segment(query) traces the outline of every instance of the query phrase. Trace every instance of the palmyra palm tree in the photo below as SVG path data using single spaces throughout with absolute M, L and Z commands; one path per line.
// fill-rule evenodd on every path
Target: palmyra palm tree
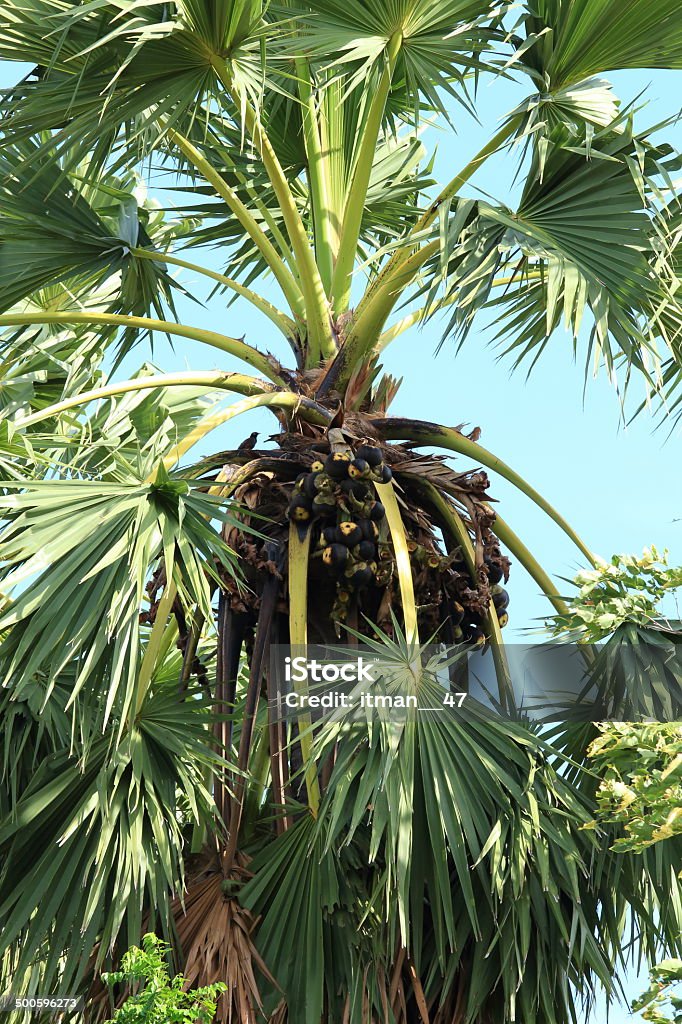
M 511 351 L 534 359 L 563 326 L 622 382 L 636 373 L 673 407 L 678 379 L 678 206 L 670 175 L 679 164 L 671 148 L 638 131 L 601 74 L 613 68 L 682 67 L 682 10 L 676 0 L 548 0 L 497 6 L 484 0 L 281 0 L 6 0 L 0 13 L 0 56 L 36 65 L 3 99 L 0 201 L 2 548 L 2 745 L 0 805 L 0 953 L 8 986 L 19 992 L 87 991 L 88 1019 L 110 1013 L 96 977 L 147 929 L 170 936 L 179 966 L 194 984 L 227 980 L 220 1020 L 448 1024 L 559 1024 L 580 1017 L 599 983 L 612 993 L 628 932 L 649 958 L 680 946 L 679 849 L 672 840 L 639 858 L 609 853 L 609 837 L 590 829 L 595 789 L 583 761 L 592 730 L 563 731 L 554 748 L 529 724 L 471 713 L 375 727 L 312 727 L 304 716 L 288 731 L 274 710 L 270 645 L 366 639 L 398 652 L 431 637 L 493 648 L 502 698 L 508 697 L 502 641 L 509 558 L 528 570 L 557 612 L 565 606 L 549 577 L 488 501 L 488 469 L 514 483 L 569 535 L 589 565 L 594 556 L 558 512 L 511 468 L 455 428 L 387 415 L 398 385 L 379 365 L 395 337 L 444 310 L 445 336 L 462 342 L 479 310 L 492 310 Z M 467 166 L 437 187 L 420 130 L 459 103 L 475 111 L 475 85 L 484 76 L 525 81 L 529 95 Z M 221 353 L 219 371 L 165 373 L 150 364 L 121 381 L 120 361 L 153 332 L 198 341 Z M 188 451 L 230 419 L 265 406 L 279 424 L 273 443 L 190 461 Z M 523 186 L 517 208 L 460 194 L 479 167 L 514 146 Z M 236 295 L 254 306 L 291 348 L 289 366 L 243 338 L 227 301 Z M 206 280 L 216 314 L 214 331 L 177 322 L 178 267 Z M 172 192 L 175 215 L 142 195 L 139 180 L 153 168 Z M 457 471 L 420 447 L 463 456 L 474 468 Z M 206 268 L 184 257 L 210 245 L 217 254 Z

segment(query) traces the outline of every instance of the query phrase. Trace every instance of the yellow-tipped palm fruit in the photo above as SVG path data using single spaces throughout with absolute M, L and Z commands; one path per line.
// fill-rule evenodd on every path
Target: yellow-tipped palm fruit
M 288 507 L 287 513 L 290 520 L 299 523 L 304 523 L 309 521 L 312 516 L 312 506 L 310 501 L 304 495 L 298 494 L 294 494 Z
M 357 458 L 349 463 L 348 470 L 348 474 L 351 479 L 360 480 L 367 479 L 370 474 L 370 466 L 365 460 Z
M 348 547 L 354 547 L 360 543 L 362 539 L 362 532 L 359 526 L 355 523 L 351 521 L 344 521 L 339 524 L 337 528 L 337 537 L 340 543 L 344 544 Z
M 348 469 L 350 461 L 349 455 L 344 452 L 339 452 L 331 455 L 327 458 L 324 465 L 324 469 L 327 474 L 335 480 L 344 480 L 348 475 Z
M 341 544 L 335 543 L 326 548 L 323 553 L 323 563 L 331 568 L 340 569 L 344 568 L 348 560 L 349 555 L 348 548 Z

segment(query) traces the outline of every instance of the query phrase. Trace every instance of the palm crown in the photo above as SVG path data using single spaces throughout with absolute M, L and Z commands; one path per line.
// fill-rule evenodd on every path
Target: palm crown
M 304 715 L 290 736 L 270 708 L 269 644 L 363 636 L 399 655 L 439 629 L 451 641 L 493 645 L 502 703 L 510 697 L 500 630 L 506 617 L 507 551 L 530 572 L 559 614 L 566 608 L 547 574 L 488 502 L 485 472 L 454 472 L 437 456 L 416 455 L 413 446 L 440 447 L 505 476 L 549 514 L 591 563 L 594 557 L 561 515 L 516 472 L 457 429 L 387 415 L 398 384 L 379 364 L 394 338 L 442 310 L 445 340 L 461 344 L 479 311 L 490 309 L 514 359 L 536 358 L 562 326 L 623 384 L 638 373 L 650 393 L 677 402 L 679 347 L 677 153 L 635 124 L 601 75 L 614 68 L 682 67 L 682 15 L 676 0 L 543 0 L 519 6 L 466 0 L 320 0 L 312 4 L 255 0 L 11 1 L 0 15 L 0 56 L 36 65 L 3 99 L 0 208 L 2 546 L 3 789 L 0 793 L 0 951 L 7 974 L 25 991 L 88 986 L 94 1017 L 107 1011 L 95 974 L 154 926 L 170 935 L 185 976 L 202 984 L 227 980 L 221 1019 L 296 1021 L 565 1022 L 599 981 L 609 987 L 628 918 L 650 954 L 681 941 L 673 845 L 638 857 L 609 854 L 589 829 L 594 788 L 581 765 L 591 730 L 566 731 L 553 749 L 528 726 L 472 717 L 376 729 L 312 729 Z M 529 93 L 480 152 L 442 187 L 436 185 L 421 128 L 451 115 L 453 100 L 475 110 L 475 86 L 485 75 L 526 79 Z M 221 352 L 219 371 L 164 373 L 147 363 L 128 381 L 116 377 L 121 360 L 152 332 L 196 340 Z M 233 417 L 261 406 L 273 410 L 282 431 L 273 450 L 245 448 L 177 466 L 194 445 Z M 460 194 L 481 164 L 515 145 L 522 185 L 517 208 Z M 289 364 L 223 329 L 227 301 L 236 295 L 255 306 L 292 350 Z M 177 322 L 178 268 L 190 269 L 214 290 L 215 331 Z M 175 216 L 142 194 L 139 175 L 152 166 L 175 191 Z M 221 272 L 189 258 L 207 245 L 219 252 Z M 337 533 L 369 524 L 362 548 Z M 241 397 L 228 407 L 218 404 L 226 390 Z

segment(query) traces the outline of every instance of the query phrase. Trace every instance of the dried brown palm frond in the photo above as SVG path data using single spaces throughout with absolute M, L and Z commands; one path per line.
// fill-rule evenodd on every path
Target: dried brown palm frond
M 219 1024 L 259 1024 L 263 1021 L 262 1003 L 255 972 L 260 972 L 271 985 L 276 983 L 258 953 L 252 937 L 257 921 L 253 914 L 241 906 L 234 894 L 237 887 L 249 874 L 242 857 L 236 857 L 229 879 L 225 877 L 216 860 L 189 880 L 184 900 L 175 899 L 172 909 L 180 949 L 182 953 L 182 971 L 188 988 L 223 981 L 229 986 L 218 1004 L 216 1020 Z

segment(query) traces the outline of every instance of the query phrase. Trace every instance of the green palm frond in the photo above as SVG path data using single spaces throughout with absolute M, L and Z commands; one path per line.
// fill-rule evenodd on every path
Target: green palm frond
M 119 457 L 115 483 L 96 479 L 69 479 L 22 482 L 5 481 L 0 504 L 4 515 L 2 588 L 10 600 L 0 615 L 0 631 L 7 631 L 0 650 L 3 682 L 14 685 L 18 694 L 36 672 L 43 672 L 52 683 L 77 654 L 81 659 L 71 699 L 85 686 L 91 695 L 97 692 L 95 681 L 108 673 L 108 690 L 96 699 L 105 722 L 120 691 L 128 709 L 134 698 L 140 650 L 138 621 L 148 575 L 158 559 L 163 557 L 167 579 L 178 587 L 184 604 L 198 605 L 205 615 L 210 615 L 210 579 L 218 578 L 214 562 L 232 574 L 236 571 L 234 554 L 220 538 L 209 520 L 231 521 L 219 498 L 208 496 L 183 481 L 170 479 L 161 467 L 152 483 L 143 482 L 151 456 L 137 469 Z
M 171 895 L 182 890 L 186 826 L 211 819 L 213 803 L 204 781 L 205 769 L 220 767 L 221 761 L 208 744 L 211 713 L 202 694 L 180 695 L 175 684 L 146 697 L 133 727 L 114 743 L 108 734 L 94 739 L 82 763 L 57 736 L 48 757 L 42 761 L 0 827 L 0 906 L 4 921 L 0 957 L 19 940 L 22 950 L 14 966 L 16 978 L 37 965 L 37 982 L 44 992 L 58 978 L 77 991 L 91 967 L 81 951 L 95 948 L 98 964 L 106 963 L 117 948 L 126 947 L 139 936 L 147 906 L 154 908 L 153 917 L 167 918 Z M 24 739 L 30 742 L 42 712 L 33 705 L 12 702 L 10 708 L 25 708 Z M 60 689 L 53 695 L 52 703 L 67 695 Z
M 533 43 L 523 53 L 522 64 L 540 85 L 549 83 L 551 91 L 560 90 L 607 71 L 630 68 L 682 68 L 682 14 L 676 0 L 661 0 L 655 4 L 639 0 L 538 0 L 522 18 L 527 40 Z
M 67 285 L 70 294 L 112 291 L 110 302 L 105 305 L 106 310 L 141 316 L 154 311 L 161 315 L 164 303 L 173 308 L 173 289 L 177 287 L 163 264 L 135 258 L 135 248 L 152 246 L 156 241 L 165 247 L 186 229 L 186 224 L 165 222 L 160 211 L 138 202 L 133 181 L 127 183 L 111 175 L 93 176 L 87 165 L 75 167 L 69 175 L 61 169 L 54 153 L 47 155 L 44 168 L 24 178 L 26 166 L 44 144 L 37 140 L 27 140 L 19 145 L 3 147 L 0 163 L 0 271 L 1 311 L 7 311 L 48 286 Z
M 349 88 L 365 83 L 382 67 L 391 37 L 399 34 L 401 41 L 394 81 L 402 87 L 403 116 L 411 118 L 422 103 L 435 110 L 445 113 L 441 89 L 464 100 L 466 93 L 456 91 L 453 82 L 462 85 L 466 77 L 491 67 L 489 51 L 495 41 L 502 38 L 500 7 L 483 0 L 399 0 L 381 0 L 369 6 L 357 0 L 322 0 L 308 6 L 309 16 L 301 11 L 302 41 L 294 44 L 308 56 L 346 77 Z
M 653 390 L 658 386 L 658 362 L 674 349 L 679 301 L 676 296 L 676 275 L 671 247 L 674 236 L 656 206 L 659 191 L 655 179 L 667 180 L 670 152 L 651 145 L 646 136 L 634 136 L 619 120 L 617 132 L 609 128 L 595 134 L 589 149 L 582 145 L 537 150 L 516 212 L 482 202 L 460 201 L 445 221 L 439 261 L 445 284 L 445 303 L 455 303 L 446 333 L 455 331 L 463 338 L 478 311 L 489 302 L 496 314 L 496 324 L 518 361 L 528 356 L 536 358 L 563 323 L 577 345 L 583 323 L 589 329 L 588 348 L 597 367 L 603 362 L 611 375 L 623 363 L 642 372 Z M 436 276 L 426 308 L 431 312 L 438 308 Z

